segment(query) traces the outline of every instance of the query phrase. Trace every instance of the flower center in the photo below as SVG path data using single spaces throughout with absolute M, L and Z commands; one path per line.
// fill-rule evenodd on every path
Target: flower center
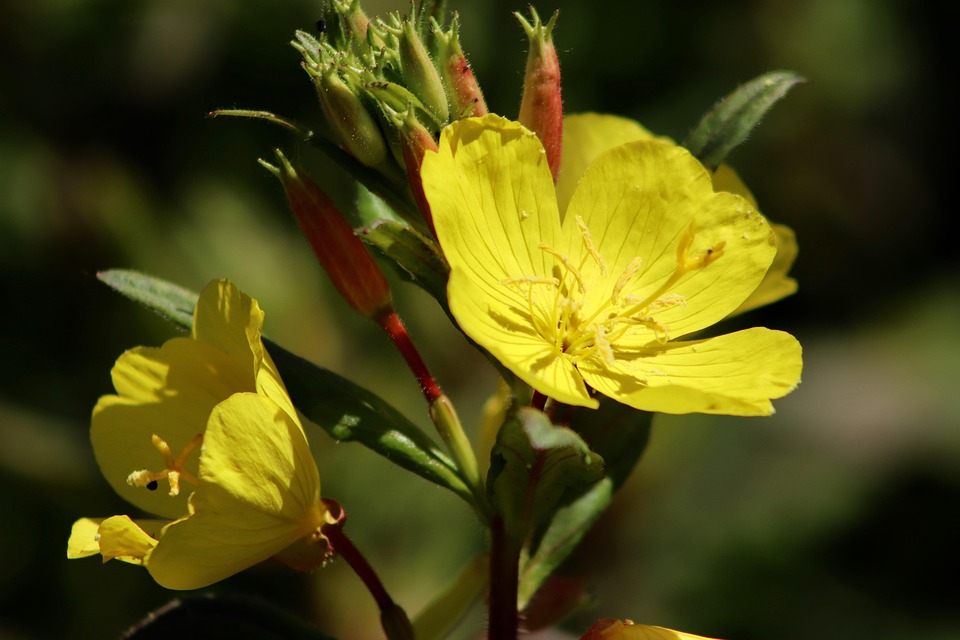
M 179 495 L 180 489 L 180 480 L 196 485 L 200 484 L 197 478 L 183 468 L 188 457 L 196 448 L 202 444 L 203 433 L 196 435 L 175 458 L 167 442 L 154 433 L 151 437 L 151 442 L 163 457 L 166 468 L 159 471 L 152 471 L 145 469 L 132 472 L 127 476 L 127 483 L 132 486 L 144 487 L 152 491 L 157 489 L 159 481 L 166 480 L 169 485 L 168 495 L 172 497 Z
M 676 253 L 676 266 L 672 274 L 652 292 L 642 296 L 624 295 L 625 291 L 635 289 L 634 282 L 644 262 L 640 256 L 634 256 L 612 285 L 609 297 L 590 303 L 592 308 L 587 310 L 587 282 L 583 275 L 585 267 L 592 261 L 600 272 L 600 284 L 609 285 L 606 263 L 594 245 L 592 234 L 578 215 L 576 221 L 583 242 L 583 252 L 579 263 L 575 263 L 565 254 L 542 243 L 539 248 L 554 257 L 559 264 L 552 277 L 517 277 L 501 280 L 502 284 L 519 287 L 524 294 L 531 323 L 539 335 L 553 346 L 557 355 L 563 355 L 575 364 L 586 358 L 598 358 L 608 364 L 615 362 L 613 345 L 633 331 L 644 329 L 652 333 L 658 342 L 665 343 L 670 339 L 669 328 L 654 317 L 660 311 L 686 303 L 684 296 L 669 292 L 685 274 L 705 268 L 723 255 L 726 242 L 720 242 L 698 255 L 692 257 L 690 250 L 696 235 L 696 224 L 693 220 L 679 241 Z

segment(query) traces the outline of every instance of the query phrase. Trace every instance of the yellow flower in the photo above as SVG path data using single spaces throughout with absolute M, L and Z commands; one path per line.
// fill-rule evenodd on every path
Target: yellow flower
M 580 640 L 712 640 L 704 637 L 655 626 L 643 625 L 638 625 L 629 620 L 602 619 L 593 625 Z
M 133 520 L 126 515 L 102 519 L 81 519 L 74 525 L 68 545 L 68 558 L 101 554 L 105 561 L 114 558 L 145 566 L 158 583 L 172 589 L 197 589 L 227 577 L 304 541 L 320 541 L 319 527 L 333 519 L 320 499 L 319 475 L 300 422 L 274 364 L 261 341 L 263 314 L 256 301 L 238 291 L 231 283 L 223 280 L 210 283 L 198 299 L 192 337 L 171 339 L 160 348 L 139 347 L 122 354 L 111 372 L 117 395 L 102 396 L 93 411 L 91 437 L 97 461 L 107 481 L 123 497 L 143 511 L 161 516 L 162 520 Z M 315 545 L 319 564 L 325 552 L 325 544 Z M 303 556 L 294 554 L 291 561 L 303 565 Z
M 684 149 L 660 140 L 633 141 L 598 154 L 570 196 L 563 216 L 539 140 L 518 124 L 490 115 L 456 122 L 443 131 L 438 153 L 425 156 L 423 177 L 440 244 L 451 267 L 448 291 L 450 310 L 464 331 L 519 377 L 545 395 L 568 404 L 597 407 L 588 387 L 638 409 L 670 413 L 702 412 L 741 415 L 765 415 L 774 412 L 770 400 L 785 395 L 798 384 L 801 366 L 800 346 L 790 334 L 758 328 L 696 341 L 675 340 L 713 325 L 737 309 L 760 284 L 777 251 L 773 232 L 764 218 L 743 197 L 713 190 L 710 174 Z
M 607 150 L 629 142 L 644 140 L 657 140 L 672 142 L 668 137 L 657 137 L 633 120 L 607 114 L 585 113 L 567 116 L 564 120 L 564 143 L 560 176 L 556 185 L 559 207 L 562 216 L 578 183 L 587 168 L 599 154 Z M 795 293 L 797 289 L 797 281 L 787 275 L 797 255 L 798 248 L 793 231 L 784 225 L 771 224 L 776 239 L 777 251 L 775 258 L 760 284 L 740 306 L 730 315 L 735 315 L 771 303 Z M 758 206 L 753 195 L 729 165 L 721 164 L 711 176 L 714 190 L 729 192 L 744 197 L 755 210 Z

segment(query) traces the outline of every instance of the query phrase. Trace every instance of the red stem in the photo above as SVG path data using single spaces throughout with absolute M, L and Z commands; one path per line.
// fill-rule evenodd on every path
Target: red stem
M 369 563 L 343 532 L 342 527 L 338 525 L 323 526 L 322 533 L 326 536 L 337 555 L 344 559 L 363 582 L 373 597 L 381 611 L 394 607 L 394 603 L 373 568 Z
M 490 589 L 489 600 L 488 640 L 516 640 L 519 620 L 517 606 L 519 571 L 519 550 L 512 542 L 507 533 L 501 516 L 496 516 L 491 525 Z
M 441 390 L 420 356 L 398 314 L 392 310 L 376 319 L 377 324 L 384 330 L 401 354 L 416 378 L 428 403 L 432 405 L 442 394 Z

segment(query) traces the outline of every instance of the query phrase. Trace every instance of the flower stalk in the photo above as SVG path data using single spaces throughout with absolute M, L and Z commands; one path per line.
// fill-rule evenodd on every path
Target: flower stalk
M 364 584 L 374 599 L 381 613 L 381 624 L 388 640 L 415 640 L 413 628 L 404 610 L 394 602 L 374 569 L 343 531 L 346 515 L 340 504 L 333 500 L 325 499 L 324 501 L 330 513 L 337 514 L 335 522 L 323 526 L 321 532 L 338 556 L 343 558 Z

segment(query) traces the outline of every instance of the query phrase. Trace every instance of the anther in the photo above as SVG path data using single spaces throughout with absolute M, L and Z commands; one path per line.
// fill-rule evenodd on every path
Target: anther
M 538 248 L 552 255 L 558 259 L 569 272 L 573 275 L 577 282 L 581 291 L 585 293 L 585 287 L 583 279 L 577 268 L 572 264 L 567 256 L 547 245 L 540 243 Z
M 637 256 L 632 259 L 614 285 L 611 297 L 611 303 L 616 305 L 620 294 L 627 283 L 637 272 L 640 268 L 642 263 L 642 258 Z
M 168 494 L 172 497 L 179 495 L 181 479 L 195 485 L 200 483 L 197 479 L 183 468 L 187 458 L 202 442 L 203 434 L 198 434 L 186 445 L 178 456 L 174 457 L 172 451 L 167 442 L 154 433 L 151 437 L 151 442 L 164 458 L 165 468 L 160 471 L 152 471 L 144 469 L 134 471 L 129 474 L 126 481 L 130 486 L 143 487 L 151 491 L 157 490 L 161 480 L 166 480 L 170 487 Z
M 586 249 L 596 262 L 600 269 L 601 275 L 606 275 L 606 267 L 605 262 L 595 247 L 592 240 L 592 235 L 580 216 L 576 216 L 575 219 Z

